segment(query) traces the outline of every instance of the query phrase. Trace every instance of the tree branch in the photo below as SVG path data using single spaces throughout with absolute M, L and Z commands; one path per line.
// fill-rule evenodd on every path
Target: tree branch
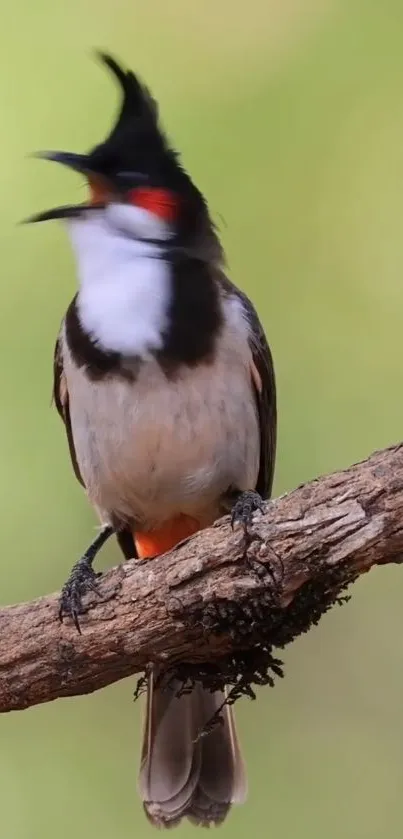
M 62 697 L 87 693 L 145 669 L 150 662 L 162 664 L 167 673 L 183 680 L 199 678 L 213 688 L 225 682 L 234 686 L 233 699 L 240 693 L 251 693 L 252 684 L 271 682 L 273 674 L 281 674 L 280 662 L 273 658 L 272 649 L 284 646 L 310 627 L 335 602 L 348 584 L 375 565 L 401 562 L 403 553 L 403 444 L 372 455 L 369 459 L 342 472 L 318 479 L 268 504 L 264 516 L 257 515 L 246 549 L 241 528 L 232 533 L 227 517 L 160 558 L 148 561 L 130 561 L 105 573 L 99 584 L 100 597 L 88 597 L 88 612 L 83 616 L 81 637 L 70 621 L 58 622 L 58 595 L 0 609 L 0 712 L 16 710 Z

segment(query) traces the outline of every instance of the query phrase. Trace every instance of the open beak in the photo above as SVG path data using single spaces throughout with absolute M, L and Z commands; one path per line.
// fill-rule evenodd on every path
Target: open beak
M 34 157 L 59 163 L 87 177 L 90 189 L 90 201 L 74 205 L 65 205 L 36 214 L 26 219 L 23 223 L 34 223 L 56 219 L 61 219 L 78 217 L 84 212 L 101 210 L 111 199 L 119 197 L 122 201 L 122 195 L 130 188 L 142 185 L 149 179 L 146 175 L 136 172 L 120 172 L 114 177 L 113 182 L 99 174 L 92 165 L 91 155 L 79 154 L 61 151 L 44 151 L 35 153 Z
M 110 185 L 103 179 L 91 168 L 90 157 L 86 155 L 60 151 L 45 151 L 35 153 L 34 157 L 59 163 L 81 174 L 85 175 L 89 182 L 91 191 L 91 199 L 87 202 L 82 203 L 75 205 L 65 205 L 41 212 L 30 217 L 24 220 L 24 223 L 34 223 L 56 219 L 61 219 L 78 217 L 85 211 L 98 210 L 105 206 L 107 197 L 113 192 Z

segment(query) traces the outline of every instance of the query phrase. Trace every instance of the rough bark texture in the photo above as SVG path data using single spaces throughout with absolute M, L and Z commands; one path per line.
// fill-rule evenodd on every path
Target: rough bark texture
M 281 675 L 281 663 L 273 657 L 272 650 L 283 646 L 308 629 L 335 602 L 348 584 L 375 565 L 401 562 L 403 551 L 403 444 L 372 455 L 368 460 L 345 471 L 316 480 L 268 504 L 264 516 L 257 515 L 245 550 L 242 528 L 232 533 L 227 517 L 159 559 L 139 562 L 131 561 L 104 574 L 99 585 L 100 597 L 88 597 L 88 610 L 81 620 L 82 635 L 78 634 L 70 621 L 59 624 L 57 594 L 0 610 L 0 712 L 21 709 L 60 697 L 87 693 L 146 668 L 150 662 L 161 664 L 168 678 L 174 673 L 188 683 L 197 677 L 213 688 L 225 682 L 232 686 L 234 699 L 241 693 L 253 693 L 253 684 L 271 683 L 274 674 Z

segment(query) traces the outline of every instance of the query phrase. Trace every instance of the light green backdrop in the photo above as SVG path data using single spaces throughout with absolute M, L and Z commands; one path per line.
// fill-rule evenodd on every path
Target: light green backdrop
M 53 341 L 63 310 L 75 287 L 73 263 L 64 232 L 56 224 L 28 229 L 16 224 L 29 213 L 85 195 L 77 177 L 55 166 L 26 158 L 31 150 L 53 147 L 81 151 L 98 141 L 111 124 L 117 91 L 89 54 L 93 46 L 110 50 L 143 74 L 160 100 L 166 124 L 221 225 L 233 278 L 254 298 L 265 323 L 275 357 L 278 379 L 280 428 L 276 491 L 280 493 L 315 475 L 344 466 L 403 436 L 403 5 L 395 0 L 251 0 L 246 4 L 220 0 L 150 0 L 146 3 L 107 0 L 17 0 L 2 9 L 0 40 L 0 391 L 1 533 L 0 593 L 4 604 L 57 589 L 93 532 L 94 519 L 73 477 L 60 422 L 50 406 Z M 273 690 L 260 691 L 257 703 L 241 702 L 237 713 L 251 777 L 248 805 L 235 810 L 219 836 L 315 839 L 401 839 L 403 824 L 403 571 L 385 568 L 356 584 L 352 603 L 326 617 L 318 628 L 286 650 L 286 679 Z M 58 702 L 0 718 L 0 835 L 12 839 L 128 839 L 152 836 L 136 794 L 140 709 L 132 704 L 133 679 L 91 696 Z M 105 564 L 119 560 L 113 548 L 102 556 Z

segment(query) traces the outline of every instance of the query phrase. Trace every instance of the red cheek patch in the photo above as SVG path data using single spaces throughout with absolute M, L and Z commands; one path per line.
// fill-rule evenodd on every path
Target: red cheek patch
M 177 216 L 178 206 L 178 201 L 175 195 L 168 190 L 153 188 L 136 188 L 129 192 L 127 196 L 129 203 L 135 206 L 141 207 L 152 213 L 168 223 L 172 223 Z

